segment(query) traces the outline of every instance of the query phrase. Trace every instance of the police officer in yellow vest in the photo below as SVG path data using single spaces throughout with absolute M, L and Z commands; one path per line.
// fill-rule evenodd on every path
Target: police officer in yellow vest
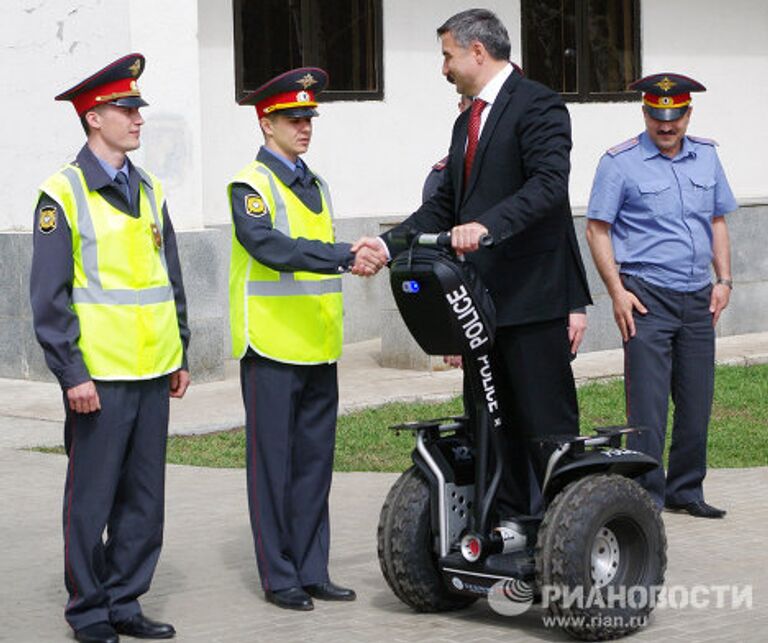
M 65 442 L 69 459 L 63 507 L 65 582 L 70 597 L 64 614 L 78 641 L 115 642 L 120 633 L 142 638 L 172 638 L 174 627 L 144 618 L 137 598 L 148 590 L 161 549 L 163 530 L 165 453 L 170 397 L 183 397 L 189 382 L 185 355 L 190 335 L 186 321 L 186 306 L 176 243 L 161 184 L 152 175 L 132 164 L 125 153 L 138 148 L 142 119 L 138 108 L 146 105 L 136 84 L 146 62 L 142 55 L 129 53 L 55 98 L 73 103 L 87 135 L 87 143 L 72 162 L 47 179 L 41 187 L 35 214 L 31 296 L 35 330 L 49 367 L 62 386 L 66 411 Z
M 312 610 L 314 598 L 328 600 L 355 600 L 355 591 L 332 584 L 328 574 L 329 535 L 328 498 L 331 483 L 338 398 L 336 363 L 342 349 L 342 307 L 341 274 L 349 269 L 358 274 L 373 274 L 387 259 L 365 247 L 355 255 L 349 243 L 334 243 L 328 186 L 299 157 L 309 148 L 317 96 L 327 85 L 327 73 L 317 68 L 299 68 L 280 75 L 239 101 L 243 105 L 255 105 L 265 142 L 254 161 L 245 166 L 227 187 L 234 221 L 230 279 L 230 315 L 234 357 L 241 359 L 241 383 L 246 415 L 248 497 L 256 557 L 267 600 L 285 609 Z

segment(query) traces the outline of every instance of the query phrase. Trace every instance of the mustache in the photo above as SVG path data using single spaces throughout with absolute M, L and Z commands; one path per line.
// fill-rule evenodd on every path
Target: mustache
M 446 80 L 450 83 L 455 85 L 455 80 L 454 76 L 450 73 L 449 72 L 446 76 Z
M 677 133 L 677 129 L 675 128 L 669 128 L 665 127 L 663 128 L 657 128 L 656 133 L 659 135 L 676 135 Z

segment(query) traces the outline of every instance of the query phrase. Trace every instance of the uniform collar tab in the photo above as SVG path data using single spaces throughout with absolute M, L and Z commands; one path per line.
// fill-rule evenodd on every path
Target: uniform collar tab
M 112 179 L 101 165 L 99 160 L 86 143 L 76 157 L 76 161 L 84 176 L 87 186 L 90 191 L 96 191 L 112 183 Z
M 652 158 L 661 154 L 661 153 L 650 137 L 647 132 L 643 131 L 639 136 L 643 159 L 646 160 Z

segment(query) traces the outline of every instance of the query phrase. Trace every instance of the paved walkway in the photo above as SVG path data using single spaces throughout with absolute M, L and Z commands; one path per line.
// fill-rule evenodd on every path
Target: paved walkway
M 483 601 L 458 613 L 430 615 L 412 613 L 390 593 L 378 568 L 375 537 L 379 508 L 396 474 L 336 473 L 331 497 L 333 578 L 358 590 L 358 601 L 351 604 L 319 603 L 312 613 L 285 612 L 265 603 L 259 588 L 247 516 L 244 471 L 172 466 L 168 468 L 166 542 L 151 592 L 142 600 L 146 614 L 175 623 L 180 643 L 235 643 L 261 641 L 405 641 L 567 641 L 565 634 L 543 627 L 537 608 L 515 619 L 497 615 Z M 56 385 L 0 380 L 0 627 L 0 641 L 30 643 L 72 640 L 61 613 L 65 602 L 59 517 L 66 459 L 18 449 L 23 446 L 61 443 L 61 396 Z M 765 532 L 768 521 L 768 468 L 711 471 L 707 479 L 707 499 L 730 510 L 725 521 L 704 521 L 677 514 L 664 514 L 669 542 L 667 584 L 677 606 L 656 609 L 651 625 L 631 641 L 763 641 L 768 623 L 768 551 Z M 379 368 L 375 360 L 376 343 L 367 342 L 349 347 L 339 370 L 344 410 L 399 399 L 446 397 L 459 391 L 461 378 L 457 372 L 419 373 Z M 173 405 L 172 431 L 192 432 L 237 426 L 242 420 L 237 379 L 194 387 L 186 399 Z M 723 339 L 717 348 L 720 361 L 735 363 L 768 362 L 767 333 Z M 620 374 L 620 351 L 582 355 L 575 363 L 577 378 L 606 378 Z M 695 606 L 678 604 L 692 589 Z M 734 595 L 742 602 L 738 609 L 729 608 Z M 716 605 L 718 593 L 723 597 L 721 608 Z M 745 604 L 751 590 L 751 608 Z

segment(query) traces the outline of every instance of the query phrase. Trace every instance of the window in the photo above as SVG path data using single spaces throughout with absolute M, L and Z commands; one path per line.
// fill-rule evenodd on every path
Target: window
M 271 78 L 289 69 L 305 66 L 317 66 L 329 72 L 329 87 L 320 97 L 324 100 L 379 100 L 383 98 L 383 74 L 381 0 L 234 0 L 236 92 L 238 98 L 256 89 Z
M 579 102 L 635 99 L 639 94 L 625 89 L 629 83 L 640 76 L 640 0 L 521 0 L 523 64 L 526 75 L 561 93 L 565 99 Z

